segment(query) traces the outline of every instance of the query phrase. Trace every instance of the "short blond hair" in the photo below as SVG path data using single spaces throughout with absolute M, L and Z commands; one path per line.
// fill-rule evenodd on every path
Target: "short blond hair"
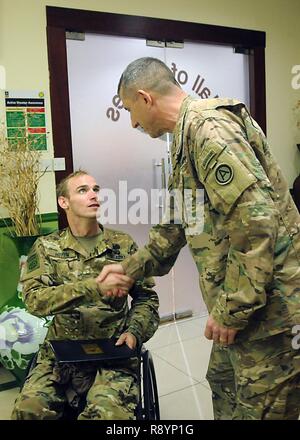
M 64 178 L 57 184 L 56 188 L 56 192 L 57 198 L 62 197 L 60 196 L 67 197 L 69 196 L 68 184 L 69 180 L 75 177 L 83 175 L 89 175 L 89 173 L 84 170 L 79 169 L 79 170 L 76 171 L 70 174 Z

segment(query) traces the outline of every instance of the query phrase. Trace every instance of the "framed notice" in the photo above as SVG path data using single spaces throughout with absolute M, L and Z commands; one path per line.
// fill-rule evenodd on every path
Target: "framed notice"
M 16 138 L 22 136 L 27 136 L 32 146 L 37 150 L 47 150 L 47 140 L 46 136 L 47 132 L 46 128 L 45 101 L 44 92 L 29 92 L 9 91 L 5 91 L 5 110 L 7 130 L 7 138 L 12 141 Z

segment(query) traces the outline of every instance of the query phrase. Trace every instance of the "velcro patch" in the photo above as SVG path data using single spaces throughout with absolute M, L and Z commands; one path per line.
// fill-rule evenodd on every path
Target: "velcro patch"
M 31 272 L 39 268 L 40 266 L 40 261 L 38 256 L 35 252 L 34 254 L 30 255 L 27 260 L 27 272 Z
M 204 158 L 202 162 L 202 168 L 206 170 L 212 159 L 217 155 L 215 151 L 211 150 L 210 149 Z

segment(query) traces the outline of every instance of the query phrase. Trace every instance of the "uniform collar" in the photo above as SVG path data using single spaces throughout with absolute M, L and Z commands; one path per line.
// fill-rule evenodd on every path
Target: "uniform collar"
M 181 125 L 181 121 L 190 103 L 190 102 L 194 100 L 194 98 L 189 95 L 187 95 L 183 100 L 179 111 L 179 115 L 175 128 L 176 131 L 178 124 L 179 126 Z
M 183 136 L 185 117 L 187 111 L 190 104 L 194 99 L 189 95 L 187 95 L 182 102 L 179 113 L 179 115 L 173 134 L 172 155 L 175 159 L 177 162 L 178 157 L 181 155 L 183 143 Z
M 244 107 L 245 105 L 239 101 L 234 99 L 228 98 L 198 99 L 191 96 L 187 95 L 182 102 L 179 113 L 179 116 L 173 132 L 173 141 L 171 150 L 173 161 L 178 162 L 179 157 L 182 157 L 183 143 L 185 120 L 185 116 L 189 107 L 191 102 L 197 101 L 197 111 L 213 110 L 220 108 L 229 108 L 240 106 Z
M 92 254 L 89 254 L 81 245 L 78 241 L 73 235 L 69 227 L 64 230 L 62 234 L 62 246 L 63 250 L 71 249 L 87 258 L 90 257 L 94 257 L 102 254 L 108 250 L 113 250 L 113 244 L 110 235 L 109 231 L 101 225 L 99 224 L 101 231 L 99 235 L 95 250 Z

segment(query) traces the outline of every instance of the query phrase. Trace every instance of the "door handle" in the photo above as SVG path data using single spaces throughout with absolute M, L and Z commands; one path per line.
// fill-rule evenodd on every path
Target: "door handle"
M 161 162 L 156 162 L 154 166 L 161 167 L 161 185 L 162 189 L 166 189 L 166 176 L 165 163 L 165 159 L 163 158 L 162 157 Z
M 156 162 L 154 166 L 161 167 L 161 188 L 163 191 L 163 199 L 162 203 L 157 206 L 160 208 L 164 208 L 165 206 L 165 199 L 166 181 L 166 176 L 165 163 L 165 159 L 163 158 L 161 158 L 161 162 Z

